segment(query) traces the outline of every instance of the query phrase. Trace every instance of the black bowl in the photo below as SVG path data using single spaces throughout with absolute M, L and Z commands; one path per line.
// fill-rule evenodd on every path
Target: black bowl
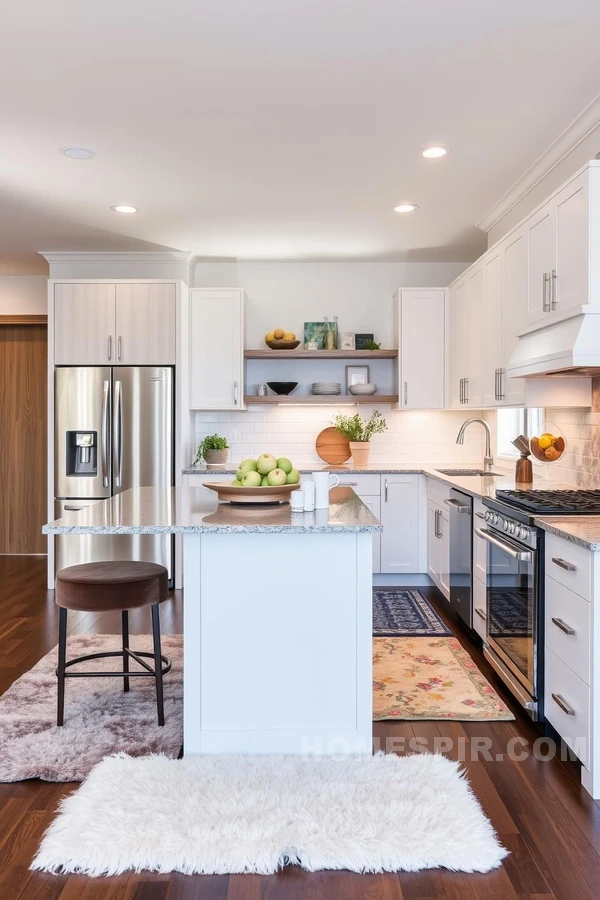
M 279 395 L 287 395 L 293 392 L 294 389 L 298 386 L 298 382 L 267 382 L 267 386 L 275 393 Z

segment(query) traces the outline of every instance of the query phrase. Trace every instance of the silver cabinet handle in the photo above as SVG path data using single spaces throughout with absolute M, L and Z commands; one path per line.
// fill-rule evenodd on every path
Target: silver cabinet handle
M 478 616 L 485 621 L 487 617 L 485 612 L 479 608 L 476 607 L 474 608 L 475 614 L 476 612 Z
M 505 368 L 498 368 L 498 395 L 497 399 L 502 402 L 505 398 L 505 392 L 503 383 L 503 379 L 506 372 Z
M 112 337 L 110 334 L 108 337 L 108 360 L 112 360 Z
M 105 488 L 109 488 L 109 416 L 110 394 L 110 382 L 107 380 L 103 382 L 103 389 L 101 419 L 101 465 L 103 484 Z
M 465 378 L 464 381 L 464 402 L 467 403 L 469 402 L 468 393 L 469 378 Z
M 434 512 L 434 535 L 437 539 L 439 537 L 438 520 L 439 515 L 439 511 L 437 508 Z
M 475 534 L 494 546 L 506 553 L 510 558 L 521 561 L 531 562 L 532 558 L 532 552 L 521 550 L 518 545 L 514 545 L 503 541 L 494 536 L 491 532 L 486 529 L 476 529 Z
M 456 510 L 459 514 L 463 514 L 470 513 L 470 506 L 466 504 L 463 504 L 456 500 L 451 498 L 452 499 L 445 499 L 444 504 Z
M 543 311 L 546 312 L 550 311 L 549 287 L 550 283 L 550 273 L 546 272 L 543 275 Z
M 558 618 L 552 617 L 552 622 L 563 632 L 568 635 L 575 635 L 575 630 L 566 624 L 562 619 Z
M 122 440 L 123 436 L 122 431 L 122 383 L 119 381 L 115 381 L 115 403 L 113 423 L 113 449 L 114 481 L 116 487 L 120 487 L 122 478 Z
M 121 354 L 122 348 L 122 339 L 120 334 L 118 337 L 117 353 L 118 359 L 119 360 L 121 360 L 122 352 Z
M 549 310 L 552 311 L 557 309 L 557 272 L 554 268 L 550 274 L 550 291 Z
M 73 506 L 65 504 L 63 508 L 65 512 L 66 511 L 80 511 L 83 509 L 87 508 L 87 506 Z
M 562 696 L 558 694 L 552 693 L 551 695 L 556 704 L 569 716 L 575 716 L 575 710 L 566 702 Z
M 574 572 L 578 568 L 573 564 L 561 558 L 552 558 L 552 562 L 558 566 L 568 571 Z
M 408 385 L 406 381 L 404 383 L 404 405 L 406 406 L 408 403 Z
M 233 387 L 233 393 L 234 405 L 238 405 L 238 382 L 234 380 Z
M 384 496 L 385 502 L 388 502 L 388 479 L 386 478 L 384 482 Z
M 358 484 L 358 483 L 354 481 L 355 482 L 341 482 L 341 485 L 344 486 L 357 486 Z

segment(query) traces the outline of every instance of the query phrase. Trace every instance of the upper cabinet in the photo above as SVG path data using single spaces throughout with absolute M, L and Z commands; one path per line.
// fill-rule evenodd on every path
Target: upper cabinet
M 527 257 L 526 325 L 543 323 L 564 316 L 565 312 L 588 303 L 589 285 L 589 247 L 591 235 L 590 206 L 590 191 L 592 170 L 586 169 L 556 193 L 525 222 Z
M 55 365 L 174 365 L 176 361 L 176 287 L 174 283 L 56 283 L 54 288 Z
M 199 288 L 190 290 L 190 408 L 204 410 L 243 410 L 244 384 L 244 291 L 238 288 L 226 289 L 215 289 Z
M 483 405 L 483 356 L 484 324 L 484 269 L 482 261 L 478 261 L 450 287 L 450 336 L 451 358 L 450 371 L 451 393 L 451 406 L 478 408 Z
M 444 409 L 445 395 L 445 317 L 446 291 L 442 289 L 401 289 L 398 293 L 396 312 L 399 325 L 398 345 L 400 349 L 398 366 L 399 380 L 399 409 Z

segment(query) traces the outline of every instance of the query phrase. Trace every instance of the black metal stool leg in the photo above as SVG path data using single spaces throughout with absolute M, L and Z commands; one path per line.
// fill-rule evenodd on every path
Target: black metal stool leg
M 158 719 L 159 726 L 164 726 L 163 676 L 162 670 L 161 647 L 160 623 L 159 614 L 159 604 L 153 604 L 151 608 L 152 612 L 153 643 L 156 690 Z
M 66 660 L 67 620 L 67 608 L 59 607 L 59 636 L 57 677 L 58 681 L 57 700 L 57 726 L 62 726 L 64 721 L 65 680 Z
M 129 633 L 128 610 L 122 610 L 122 617 L 123 661 L 123 673 L 129 673 L 129 656 L 125 649 L 129 649 Z M 123 679 L 124 692 L 129 692 L 130 688 L 130 678 L 125 676 Z

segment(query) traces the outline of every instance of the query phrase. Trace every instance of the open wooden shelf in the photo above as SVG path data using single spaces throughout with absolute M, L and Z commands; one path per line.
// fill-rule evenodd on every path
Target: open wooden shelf
M 398 395 L 382 395 L 356 396 L 349 394 L 342 394 L 338 395 L 304 395 L 296 397 L 292 395 L 270 395 L 266 396 L 248 395 L 244 397 L 244 403 L 249 404 L 316 404 L 343 405 L 351 403 L 357 404 L 395 403 L 399 400 Z
M 393 359 L 398 357 L 398 349 L 380 350 L 373 351 L 367 350 L 337 350 L 333 351 L 321 350 L 316 351 L 299 349 L 291 350 L 274 350 L 270 349 L 258 350 L 247 349 L 243 352 L 246 359 L 289 359 L 293 358 L 308 359 L 337 359 L 341 360 L 348 359 Z

